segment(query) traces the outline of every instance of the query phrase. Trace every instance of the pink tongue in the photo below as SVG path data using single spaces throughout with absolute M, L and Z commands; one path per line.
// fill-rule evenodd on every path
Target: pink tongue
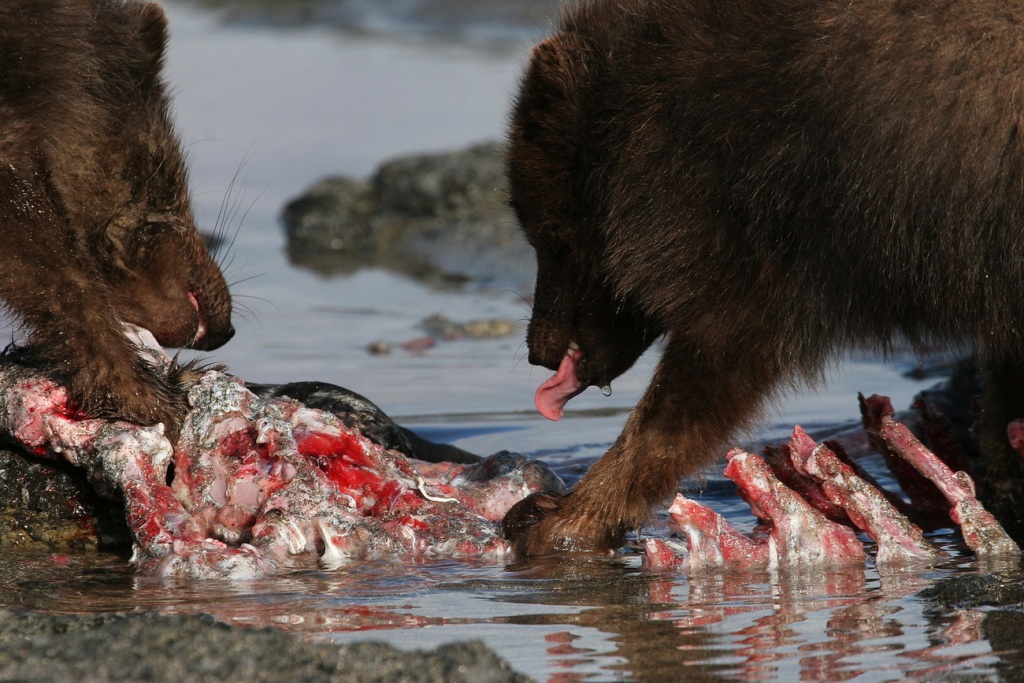
M 581 385 L 576 376 L 575 366 L 578 355 L 567 355 L 562 360 L 556 374 L 542 384 L 537 390 L 535 396 L 535 404 L 539 412 L 549 420 L 556 421 L 562 418 L 565 404 L 572 398 L 582 392 L 586 387 Z

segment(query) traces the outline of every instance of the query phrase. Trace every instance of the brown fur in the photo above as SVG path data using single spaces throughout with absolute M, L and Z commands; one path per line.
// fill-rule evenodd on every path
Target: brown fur
M 5 0 L 0 6 L 0 227 L 4 242 L 0 255 L 0 299 L 28 327 L 27 356 L 40 361 L 68 385 L 84 412 L 145 423 L 165 422 L 172 429 L 185 412 L 179 374 L 159 375 L 139 360 L 121 331 L 120 320 L 146 327 L 165 345 L 212 349 L 231 338 L 231 299 L 221 272 L 206 249 L 191 212 L 184 161 L 168 113 L 169 104 L 160 75 L 167 31 L 165 14 L 156 3 L 113 0 Z
M 527 338 L 531 362 L 555 369 L 572 339 L 584 351 L 578 374 L 585 384 L 604 385 L 631 366 L 653 339 L 666 335 L 664 354 L 651 383 L 615 444 L 565 499 L 535 496 L 511 510 L 503 526 L 520 553 L 604 549 L 621 544 L 624 532 L 645 523 L 651 507 L 672 492 L 679 478 L 707 464 L 735 432 L 757 420 L 774 391 L 815 378 L 843 346 L 938 343 L 977 348 L 988 381 L 980 423 L 991 483 L 989 505 L 1021 537 L 1021 463 L 1007 445 L 1006 422 L 1024 415 L 1024 136 L 1024 5 L 986 0 L 737 0 L 597 0 L 567 11 L 558 32 L 535 49 L 513 113 L 508 161 L 513 205 L 538 257 L 536 300 Z

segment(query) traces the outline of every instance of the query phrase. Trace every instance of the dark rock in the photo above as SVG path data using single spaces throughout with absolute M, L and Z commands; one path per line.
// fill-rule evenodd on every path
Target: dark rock
M 486 143 L 462 151 L 397 159 L 383 164 L 368 182 L 339 177 L 322 180 L 284 208 L 282 218 L 287 234 L 289 259 L 295 264 L 325 274 L 345 274 L 367 266 L 383 267 L 433 284 L 450 285 L 470 283 L 479 287 L 512 289 L 522 292 L 532 291 L 535 268 L 534 256 L 506 202 L 508 193 L 500 144 Z
M 61 462 L 42 460 L 16 449 L 2 449 L 0 453 L 0 546 L 5 552 L 15 550 L 54 551 L 80 551 L 104 549 L 127 549 L 132 542 L 121 502 L 104 499 L 95 493 L 82 470 Z
M 981 616 L 981 637 L 989 643 L 993 651 L 1001 654 L 994 668 L 1002 674 L 998 680 L 1019 680 L 1021 670 L 1024 665 L 1024 651 L 1020 646 L 1020 635 L 1024 630 L 1024 581 L 1019 571 L 1003 571 L 995 573 L 961 575 L 944 579 L 921 591 L 920 596 L 930 603 L 927 613 L 931 619 L 944 625 L 955 615 L 977 612 Z M 971 680 L 965 676 L 940 680 Z M 990 676 L 976 680 L 991 680 Z
M 426 334 L 397 343 L 397 348 L 419 355 L 432 348 L 439 342 L 462 340 L 476 340 L 508 337 L 522 334 L 521 325 L 515 320 L 503 318 L 480 319 L 463 322 L 454 321 L 441 314 L 433 314 L 420 321 L 418 325 Z M 393 346 L 390 341 L 377 339 L 369 343 L 366 348 L 367 352 L 372 355 L 384 355 L 392 352 Z
M 54 683 L 126 680 L 139 681 L 241 681 L 252 683 L 263 681 L 415 681 L 518 682 L 530 680 L 516 672 L 481 642 L 452 643 L 428 652 L 405 652 L 385 644 L 372 642 L 343 645 L 311 643 L 273 629 L 243 629 L 226 626 L 207 616 L 169 616 L 154 614 L 51 615 L 0 610 L 0 680 L 45 681 Z
M 933 586 L 922 590 L 921 596 L 938 604 L 942 613 L 954 608 L 993 607 L 1012 607 L 1018 609 L 1024 608 L 1024 583 L 1019 575 L 982 574 L 961 576 L 936 582 Z

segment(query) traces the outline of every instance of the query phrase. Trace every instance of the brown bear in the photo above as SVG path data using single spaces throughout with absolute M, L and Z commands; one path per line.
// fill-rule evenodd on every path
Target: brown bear
M 145 424 L 164 422 L 172 430 L 185 412 L 181 372 L 158 373 L 140 359 L 122 331 L 122 321 L 149 329 L 163 345 L 206 349 L 216 348 L 232 337 L 231 298 L 223 276 L 196 227 L 190 205 L 185 163 L 169 114 L 169 100 L 160 74 L 168 31 L 165 14 L 156 3 L 113 0 L 5 0 L 0 6 L 0 229 L 5 243 L 0 252 L 0 299 L 28 331 L 20 357 L 40 364 L 68 386 L 79 409 L 86 414 L 124 419 Z
M 536 394 L 540 411 L 559 418 L 564 402 L 588 386 L 605 386 L 632 365 L 654 340 L 664 336 L 663 354 L 652 380 L 616 442 L 564 499 L 536 494 L 509 512 L 503 528 L 520 554 L 614 549 L 685 476 L 706 466 L 733 434 L 754 424 L 777 391 L 820 379 L 823 369 L 846 346 L 942 345 L 978 351 L 985 387 L 980 417 L 981 445 L 988 470 L 987 502 L 1016 537 L 1022 536 L 1021 458 L 1008 447 L 1006 424 L 1024 412 L 1024 5 L 953 0 L 593 0 L 568 9 L 554 35 L 535 48 L 512 114 L 507 161 L 513 207 L 537 255 L 539 269 L 528 341 L 531 362 L 558 371 Z

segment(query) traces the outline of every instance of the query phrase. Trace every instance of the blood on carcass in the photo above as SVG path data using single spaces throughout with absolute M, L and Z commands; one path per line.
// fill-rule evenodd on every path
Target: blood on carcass
M 918 441 L 906 426 L 895 420 L 888 398 L 876 395 L 862 400 L 865 410 L 865 428 L 876 440 L 880 448 L 906 461 L 922 475 L 934 484 L 945 498 L 950 518 L 961 527 L 965 544 L 979 556 L 1021 556 L 1021 549 L 1006 533 L 991 513 L 986 510 L 977 498 L 973 481 L 965 471 L 953 472 L 950 467 Z
M 737 449 L 730 452 L 726 475 L 736 482 L 739 494 L 749 503 L 757 516 L 772 523 L 767 542 L 745 537 L 714 512 L 679 494 L 669 510 L 673 524 L 688 540 L 690 569 L 699 569 L 708 566 L 756 567 L 763 566 L 818 566 L 863 562 L 864 554 L 852 530 L 825 518 L 843 519 L 870 535 L 877 542 L 876 563 L 888 565 L 915 562 L 933 562 L 944 555 L 924 538 L 920 529 L 903 514 L 904 504 L 881 489 L 856 466 L 825 445 L 818 445 L 798 426 L 788 444 L 762 458 Z M 954 472 L 915 438 L 906 426 L 896 421 L 887 398 L 874 396 L 861 402 L 866 428 L 874 444 L 892 460 L 897 459 L 916 475 L 905 478 L 917 494 L 930 488 L 943 494 L 943 508 L 961 528 L 966 545 L 980 557 L 1016 560 L 1022 552 L 975 497 L 973 483 L 965 471 Z M 941 433 L 942 422 L 929 414 L 929 431 L 946 453 L 957 456 L 950 437 Z M 1024 422 L 1009 426 L 1010 441 L 1024 445 Z M 653 547 L 653 563 L 665 565 L 664 547 Z M 766 548 L 770 553 L 767 561 L 761 558 Z M 797 491 L 785 485 L 782 480 L 795 486 Z
M 143 573 L 197 577 L 262 577 L 297 568 L 333 568 L 357 558 L 378 555 L 501 559 L 509 552 L 496 523 L 512 503 L 535 491 L 565 492 L 562 483 L 541 464 L 522 456 L 502 452 L 473 465 L 447 463 L 428 465 L 384 448 L 343 425 L 337 415 L 308 408 L 288 398 L 263 399 L 248 391 L 242 381 L 215 370 L 205 373 L 189 392 L 190 411 L 174 449 L 156 428 L 84 418 L 68 408 L 64 389 L 24 366 L 0 365 L 0 428 L 33 452 L 49 458 L 60 458 L 85 469 L 100 493 L 122 497 L 134 543 L 133 561 Z M 170 363 L 150 337 L 147 358 L 154 363 Z
M 769 550 L 767 542 L 758 542 L 743 535 L 718 513 L 678 493 L 668 510 L 673 525 L 684 534 L 689 546 L 689 567 L 694 570 L 710 567 L 731 566 L 741 568 L 754 568 L 767 567 L 769 563 Z M 666 562 L 663 556 L 667 548 L 656 546 L 658 553 L 656 560 L 657 566 L 664 566 Z
M 802 428 L 796 426 L 788 447 L 794 464 L 800 471 L 817 480 L 825 494 L 831 502 L 845 510 L 852 524 L 872 537 L 877 543 L 876 563 L 889 564 L 921 560 L 936 560 L 942 554 L 924 539 L 921 530 L 896 508 L 877 487 L 857 474 L 852 466 L 840 459 L 828 446 L 816 444 Z
M 359 444 L 353 436 L 346 433 L 332 434 L 312 432 L 304 430 L 297 430 L 295 434 L 296 445 L 300 454 L 310 457 L 324 457 L 332 460 L 340 458 L 346 460 L 351 463 L 369 468 L 372 464 Z
M 845 564 L 864 561 L 864 547 L 849 527 L 831 521 L 812 507 L 797 494 L 779 481 L 763 458 L 735 448 L 727 456 L 726 476 L 736 482 L 751 502 L 772 524 L 769 536 L 769 566 L 801 564 Z
M 376 556 L 505 559 L 509 550 L 496 525 L 511 505 L 534 491 L 564 492 L 564 486 L 545 466 L 524 456 L 502 451 L 474 464 L 422 463 L 380 446 L 342 424 L 337 415 L 312 409 L 285 397 L 263 399 L 248 391 L 242 381 L 218 371 L 207 372 L 190 391 L 191 410 L 173 450 L 160 428 L 85 418 L 69 405 L 64 389 L 23 366 L 0 366 L 0 428 L 34 453 L 85 468 L 100 493 L 122 496 L 135 543 L 134 561 L 142 572 L 197 577 L 247 577 L 272 575 L 295 568 L 334 568 L 358 558 Z M 876 562 L 933 561 L 936 555 L 895 504 L 852 464 L 798 430 L 789 444 L 765 458 L 732 450 L 727 470 L 758 515 L 772 522 L 768 538 L 748 538 L 727 524 L 721 516 L 680 495 L 668 512 L 690 543 L 688 566 L 783 567 L 845 565 L 864 561 L 864 548 L 851 529 L 828 520 L 810 505 L 832 512 L 831 517 L 852 520 L 879 541 Z M 963 528 L 965 539 L 979 556 L 1020 556 L 1020 551 L 975 499 L 970 477 L 947 468 L 892 417 L 889 405 L 872 398 L 865 401 L 875 442 L 911 464 L 947 496 L 943 506 Z M 677 565 L 671 545 L 655 538 L 647 544 L 649 566 L 663 571 Z M 1014 445 L 1024 445 L 1024 423 L 1009 428 Z

